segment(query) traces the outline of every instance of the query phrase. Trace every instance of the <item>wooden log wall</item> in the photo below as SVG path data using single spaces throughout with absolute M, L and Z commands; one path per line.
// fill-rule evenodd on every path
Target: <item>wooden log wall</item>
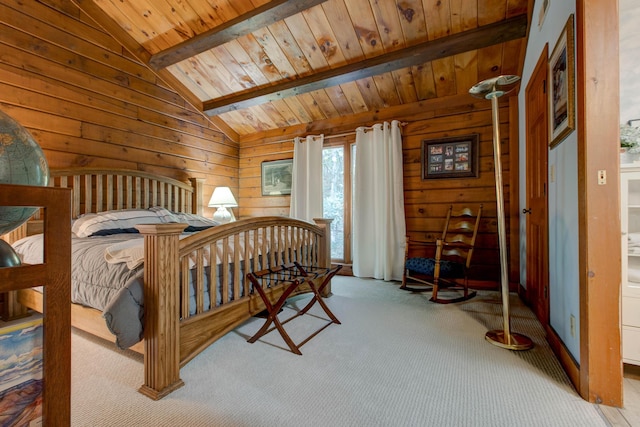
M 457 207 L 483 204 L 483 215 L 474 258 L 475 267 L 473 277 L 477 284 L 486 287 L 497 287 L 500 279 L 494 168 L 491 102 L 458 95 L 448 100 L 414 104 L 413 109 L 396 109 L 395 119 L 407 123 L 403 129 L 403 146 L 405 213 L 408 234 L 416 238 L 433 240 L 441 234 L 448 206 L 452 204 Z M 391 116 L 379 119 L 376 112 L 361 116 L 362 122 L 348 124 L 329 120 L 323 123 L 316 123 L 311 130 L 299 127 L 260 134 L 240 139 L 240 215 L 247 216 L 268 214 L 288 215 L 290 196 L 261 196 L 261 162 L 294 157 L 292 137 L 323 133 L 327 136 L 346 132 L 384 120 L 391 120 Z M 421 180 L 421 148 L 422 140 L 479 133 L 479 176 L 475 178 L 437 179 Z M 500 113 L 501 146 L 506 220 L 509 250 L 510 279 L 514 290 L 519 280 L 518 205 L 518 185 L 517 132 L 517 123 L 510 127 L 510 122 L 517 119 L 515 98 L 509 98 L 515 101 L 501 100 Z M 355 142 L 355 135 L 343 137 Z
M 144 65 L 138 62 L 69 0 L 42 0 L 36 1 L 0 0 L 0 108 L 26 127 L 43 149 L 50 166 L 56 168 L 86 166 L 138 169 L 182 180 L 192 177 L 204 178 L 205 214 L 213 211 L 205 206 L 214 187 L 220 185 L 229 186 L 238 195 L 238 143 L 229 140 L 213 126 L 208 118 L 190 105 Z
M 460 95 L 396 107 L 356 115 L 355 120 L 331 119 L 304 126 L 285 128 L 240 138 L 240 145 L 227 139 L 211 122 L 171 89 L 68 0 L 42 0 L 38 1 L 0 0 L 0 108 L 30 130 L 43 149 L 52 168 L 85 166 L 130 168 L 158 173 L 178 179 L 196 177 L 205 178 L 205 200 L 217 185 L 230 186 L 240 201 L 236 216 L 288 215 L 289 196 L 260 196 L 261 166 L 262 161 L 292 158 L 292 137 L 323 133 L 327 135 L 346 132 L 384 120 L 397 119 L 408 123 L 403 130 L 405 205 L 408 234 L 429 237 L 439 234 L 443 225 L 445 208 L 452 203 L 456 205 L 484 203 L 485 211 L 475 262 L 480 266 L 476 275 L 478 279 L 499 280 L 499 271 L 492 149 L 491 111 L 489 102 Z M 422 140 L 469 133 L 480 134 L 480 177 L 474 178 L 421 181 L 420 176 L 420 146 Z M 516 116 L 501 100 L 503 162 L 511 278 L 517 282 L 518 255 L 517 157 L 512 157 L 514 142 L 509 121 Z

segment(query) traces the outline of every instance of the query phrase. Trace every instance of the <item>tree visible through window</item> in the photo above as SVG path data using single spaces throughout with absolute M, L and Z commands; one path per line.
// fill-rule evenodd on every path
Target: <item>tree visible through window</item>
M 332 218 L 331 229 L 331 257 L 335 260 L 344 260 L 344 149 L 340 147 L 323 148 L 323 216 L 326 218 Z
M 351 177 L 353 173 L 352 168 L 352 158 L 355 154 L 355 145 L 342 142 L 338 144 L 335 143 L 324 147 L 323 152 L 323 217 L 333 219 L 331 226 L 331 256 L 333 261 L 350 264 L 352 259 L 350 239 L 351 235 L 351 205 L 352 183 Z

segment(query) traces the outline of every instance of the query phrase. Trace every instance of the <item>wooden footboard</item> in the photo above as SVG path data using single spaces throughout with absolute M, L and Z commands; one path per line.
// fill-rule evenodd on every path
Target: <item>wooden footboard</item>
M 138 226 L 145 240 L 144 277 L 144 342 L 132 349 L 139 351 L 144 348 L 144 382 L 139 391 L 153 399 L 159 399 L 181 386 L 180 368 L 213 342 L 265 308 L 262 299 L 253 294 L 246 277 L 247 273 L 294 261 L 304 265 L 330 267 L 330 220 L 317 219 L 315 224 L 284 217 L 258 217 L 244 219 L 202 231 L 181 239 L 180 235 L 187 224 L 159 224 Z M 114 209 L 148 208 L 154 206 L 161 206 L 174 211 L 202 214 L 202 179 L 191 179 L 191 185 L 138 171 L 81 169 L 52 170 L 51 186 L 72 188 L 72 216 Z M 72 325 L 100 337 L 113 340 L 100 311 L 72 304 Z M 42 311 L 42 294 L 26 289 L 16 296 L 21 304 L 38 311 Z M 31 221 L 5 238 L 11 243 L 38 230 Z M 269 288 L 269 297 L 275 301 L 282 293 L 282 287 Z M 191 286 L 194 296 L 191 304 L 189 294 Z M 299 293 L 309 290 L 301 286 Z M 219 281 L 223 284 L 220 288 L 216 285 Z
M 214 341 L 244 322 L 254 314 L 264 309 L 264 305 L 257 294 L 253 293 L 246 276 L 248 272 L 273 267 L 288 262 L 297 261 L 305 265 L 330 267 L 330 220 L 317 219 L 317 225 L 284 217 L 257 217 L 226 224 L 179 239 L 184 224 L 158 224 L 137 226 L 145 238 L 145 382 L 139 391 L 154 399 L 159 399 L 184 384 L 179 376 L 180 368 Z M 281 285 L 270 289 L 269 296 L 274 301 L 284 292 Z M 189 290 L 194 291 L 195 307 L 190 304 Z M 222 284 L 219 296 L 217 289 L 218 276 Z M 309 291 L 303 287 L 300 292 Z

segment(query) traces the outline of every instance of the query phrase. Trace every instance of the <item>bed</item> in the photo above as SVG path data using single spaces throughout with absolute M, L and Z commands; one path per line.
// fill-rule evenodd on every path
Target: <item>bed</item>
M 135 224 L 126 236 L 118 232 L 99 238 L 109 241 L 107 245 L 115 255 L 131 261 L 128 280 L 139 283 L 144 308 L 140 313 L 143 340 L 130 348 L 144 354 L 144 383 L 138 391 L 153 399 L 160 399 L 183 385 L 179 369 L 216 340 L 265 308 L 258 294 L 254 293 L 246 277 L 247 273 L 295 261 L 308 266 L 330 267 L 330 220 L 317 219 L 315 224 L 285 217 L 253 217 L 211 227 L 200 227 L 193 225 L 202 215 L 202 180 L 191 178 L 189 184 L 139 171 L 83 169 L 51 170 L 51 186 L 72 188 L 72 217 L 77 220 L 93 216 L 102 218 L 112 213 L 151 211 L 166 219 Z M 106 339 L 117 341 L 106 322 L 101 309 L 90 307 L 84 300 L 82 304 L 72 303 L 72 326 Z M 42 311 L 42 294 L 35 289 L 19 290 L 15 296 L 18 303 L 33 310 Z M 36 220 L 28 222 L 4 238 L 11 243 L 28 241 L 39 231 Z M 270 287 L 267 294 L 274 302 L 283 293 L 282 285 Z M 308 292 L 309 287 L 301 287 L 297 293 Z M 176 216 L 167 220 L 164 216 L 167 212 Z M 80 264 L 74 255 L 71 263 Z M 325 295 L 330 294 L 330 286 L 325 289 Z M 133 238 L 140 243 L 128 243 Z

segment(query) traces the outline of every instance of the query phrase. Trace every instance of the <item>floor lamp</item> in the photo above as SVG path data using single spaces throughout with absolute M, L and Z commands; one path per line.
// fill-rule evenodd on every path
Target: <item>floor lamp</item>
M 520 79 L 517 75 L 504 75 L 482 81 L 475 85 L 469 90 L 470 94 L 476 97 L 491 100 L 492 104 L 494 162 L 498 227 L 501 273 L 501 282 L 503 313 L 503 330 L 491 330 L 485 334 L 486 340 L 497 346 L 512 350 L 527 350 L 533 347 L 533 343 L 530 338 L 510 331 L 509 292 L 509 284 L 506 239 L 506 229 L 504 213 L 504 202 L 502 177 L 499 121 L 498 98 L 512 90 Z

